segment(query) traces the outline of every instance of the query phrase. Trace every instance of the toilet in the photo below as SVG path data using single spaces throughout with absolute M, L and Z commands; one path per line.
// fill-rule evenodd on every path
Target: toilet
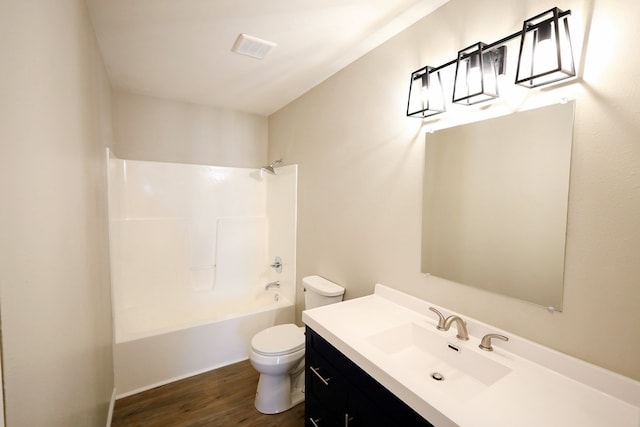
M 304 327 L 299 327 L 294 324 L 282 324 L 267 328 L 257 333 L 251 340 L 250 361 L 253 367 L 260 373 L 255 400 L 255 406 L 258 411 L 265 414 L 274 414 L 286 411 L 304 400 L 304 368 L 305 342 Z M 305 295 L 305 309 L 314 308 L 342 301 L 344 293 L 344 288 L 330 281 L 319 276 L 309 276 L 302 279 Z

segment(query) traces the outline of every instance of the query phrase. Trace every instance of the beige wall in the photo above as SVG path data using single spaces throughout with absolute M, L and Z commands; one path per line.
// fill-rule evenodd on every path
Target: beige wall
M 2 64 L 0 71 L 0 195 L 2 202 L 0 213 L 0 284 L 3 360 L 7 426 L 105 426 L 113 388 L 112 345 L 106 211 L 105 147 L 111 143 L 110 88 L 83 0 L 3 1 L 0 16 Z
M 346 286 L 348 299 L 371 293 L 376 282 L 383 283 L 596 364 L 640 380 L 640 341 L 637 328 L 640 323 L 640 143 L 640 80 L 633 78 L 640 63 L 635 44 L 640 38 L 640 28 L 629 16 L 640 16 L 640 3 L 635 0 L 604 2 L 570 0 L 557 6 L 572 9 L 580 30 L 591 29 L 583 52 L 581 35 L 576 36 L 576 49 L 584 72 L 582 81 L 524 95 L 520 91 L 489 108 L 470 110 L 480 118 L 486 111 L 503 108 L 515 110 L 527 105 L 534 94 L 551 99 L 565 93 L 577 100 L 569 207 L 564 313 L 549 314 L 544 308 L 420 274 L 421 192 L 425 130 L 458 120 L 474 120 L 473 116 L 460 119 L 453 111 L 439 121 L 425 121 L 404 117 L 410 72 L 426 64 L 438 65 L 455 57 L 457 51 L 481 40 L 489 43 L 520 29 L 523 20 L 556 5 L 556 2 L 535 0 L 451 0 L 448 4 L 328 80 L 269 118 L 269 158 L 285 157 L 288 162 L 299 164 L 298 283 L 304 275 L 319 274 Z
M 186 103 L 133 94 L 119 90 L 114 90 L 113 103 L 113 112 L 115 153 L 120 158 L 137 160 L 158 161 L 240 167 L 261 167 L 267 160 L 267 117 L 219 108 Z

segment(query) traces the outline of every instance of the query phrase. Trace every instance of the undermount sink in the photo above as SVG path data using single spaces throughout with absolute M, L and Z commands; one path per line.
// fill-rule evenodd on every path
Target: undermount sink
M 414 381 L 423 381 L 432 385 L 435 389 L 458 399 L 467 399 L 486 389 L 510 372 L 510 368 L 492 360 L 480 353 L 450 340 L 441 332 L 434 329 L 433 331 L 415 323 L 407 323 L 366 337 L 367 341 L 379 350 L 395 370 L 402 372 Z

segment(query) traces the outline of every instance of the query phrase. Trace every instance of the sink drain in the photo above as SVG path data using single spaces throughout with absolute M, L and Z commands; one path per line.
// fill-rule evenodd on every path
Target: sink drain
M 431 376 L 434 380 L 438 381 L 442 381 L 444 380 L 444 376 L 440 373 L 439 372 L 435 372 L 431 374 Z

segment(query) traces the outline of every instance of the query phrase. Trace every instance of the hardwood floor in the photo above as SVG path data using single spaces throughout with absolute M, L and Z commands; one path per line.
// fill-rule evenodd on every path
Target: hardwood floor
M 166 385 L 131 396 L 117 400 L 114 409 L 112 427 L 130 426 L 159 427 L 231 426 L 238 427 L 304 427 L 304 402 L 286 412 L 274 415 L 265 415 L 258 412 L 253 405 L 259 375 L 247 360 L 235 364 Z

